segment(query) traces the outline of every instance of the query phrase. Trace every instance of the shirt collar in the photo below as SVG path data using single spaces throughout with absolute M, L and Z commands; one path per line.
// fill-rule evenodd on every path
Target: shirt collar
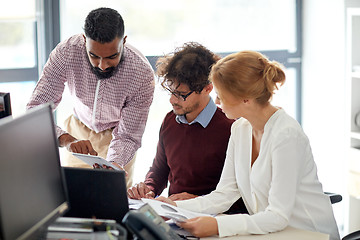
M 189 123 L 185 117 L 184 115 L 177 115 L 176 117 L 176 121 L 179 123 L 191 125 L 197 122 L 203 126 L 203 128 L 206 128 L 216 111 L 217 107 L 213 100 L 212 101 L 211 97 L 207 105 L 193 121 Z

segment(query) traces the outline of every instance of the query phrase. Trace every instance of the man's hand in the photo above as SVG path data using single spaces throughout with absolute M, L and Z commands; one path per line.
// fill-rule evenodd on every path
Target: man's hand
M 105 169 L 116 170 L 113 167 L 109 166 L 108 166 L 104 164 L 102 166 L 97 163 L 96 162 L 93 166 L 94 169 Z M 118 164 L 114 162 L 112 162 L 110 163 L 114 165 L 125 172 L 126 176 L 128 175 L 127 171 L 125 171 L 125 169 Z
M 173 201 L 184 200 L 195 198 L 199 196 L 185 192 L 181 192 L 183 193 L 173 194 L 171 196 L 167 197 Z
M 119 164 L 113 161 L 109 161 L 112 162 L 110 163 L 114 165 L 125 172 L 126 176 L 128 176 L 128 172 L 123 168 L 125 167 L 123 167 Z M 108 166 L 104 165 L 106 168 L 112 169 L 114 169 Z
M 156 200 L 166 203 L 171 204 L 169 205 L 177 206 L 177 204 L 173 201 L 170 199 L 163 196 L 159 196 L 159 197 L 154 200 Z
M 79 140 L 75 138 L 69 134 L 65 133 L 59 137 L 59 143 L 60 147 L 66 147 L 69 152 L 80 153 L 84 154 L 88 154 L 97 156 L 98 154 L 93 148 L 90 141 L 88 140 Z
M 200 238 L 214 235 L 218 235 L 218 225 L 216 219 L 213 217 L 207 217 L 203 216 L 205 217 L 197 217 L 192 219 L 186 220 L 186 222 L 181 223 L 177 223 L 177 225 L 189 232 L 196 237 Z
M 128 193 L 129 198 L 134 199 L 149 198 L 153 198 L 155 197 L 155 193 L 148 188 L 144 182 L 141 182 L 128 189 L 127 193 Z

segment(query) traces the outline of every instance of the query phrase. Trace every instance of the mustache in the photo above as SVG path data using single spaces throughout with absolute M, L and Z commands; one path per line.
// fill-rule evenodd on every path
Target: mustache
M 118 71 L 120 64 L 120 63 L 124 61 L 125 57 L 124 51 L 122 51 L 122 52 L 119 63 L 115 66 L 109 67 L 104 70 L 102 70 L 98 67 L 93 66 L 88 57 L 87 60 L 88 60 L 90 67 L 91 71 L 100 79 L 106 79 L 111 77 Z
M 91 66 L 91 69 L 94 74 L 100 79 L 104 79 L 109 78 L 113 75 L 116 69 L 117 68 L 113 66 L 113 67 L 106 68 L 105 70 L 101 70 L 101 69 L 97 67 Z
M 101 68 L 95 67 L 94 68 L 95 70 L 103 73 L 108 72 L 114 69 L 116 68 L 114 67 L 109 67 L 104 70 L 99 69 Z

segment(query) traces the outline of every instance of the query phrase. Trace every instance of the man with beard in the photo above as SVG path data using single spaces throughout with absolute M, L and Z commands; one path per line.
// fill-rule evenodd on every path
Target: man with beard
M 65 131 L 58 127 L 56 131 L 60 147 L 66 147 L 69 152 L 98 155 L 104 158 L 127 171 L 127 185 L 131 186 L 133 169 L 136 151 L 140 146 L 154 92 L 154 73 L 148 61 L 138 50 L 126 43 L 127 36 L 124 35 L 124 23 L 120 14 L 115 10 L 108 8 L 99 8 L 90 12 L 86 18 L 84 28 L 85 34 L 75 35 L 60 43 L 51 53 L 29 102 L 26 108 L 31 108 L 42 103 L 53 102 L 56 107 L 61 101 L 65 85 L 67 83 L 73 102 L 73 114 L 65 122 Z M 69 158 L 63 160 L 65 165 L 77 167 L 84 167 L 88 166 L 69 154 Z
M 177 49 L 174 53 L 159 59 L 157 63 L 157 75 L 163 78 L 161 85 L 171 94 L 170 101 L 173 107 L 173 111 L 168 113 L 164 119 L 160 131 L 156 155 L 152 165 L 146 176 L 145 180 L 128 189 L 128 196 L 133 199 L 152 198 L 161 194 L 169 182 L 169 197 L 173 200 L 185 200 L 209 193 L 215 189 L 221 174 L 225 158 L 232 123 L 216 105 L 209 95 L 213 88 L 212 83 L 209 82 L 208 77 L 211 66 L 220 58 L 198 43 L 187 43 L 181 48 Z M 236 212 L 246 213 L 246 209 L 241 199 L 231 208 L 230 213 Z

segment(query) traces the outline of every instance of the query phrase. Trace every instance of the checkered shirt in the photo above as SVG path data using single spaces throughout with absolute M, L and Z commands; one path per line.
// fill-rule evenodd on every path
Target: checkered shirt
M 152 102 L 154 90 L 154 73 L 150 65 L 144 56 L 136 49 L 129 44 L 125 44 L 124 53 L 124 59 L 120 64 L 119 69 L 111 78 L 99 80 L 91 70 L 89 60 L 86 51 L 83 35 L 79 34 L 71 37 L 60 43 L 51 53 L 29 102 L 27 108 L 48 102 L 53 102 L 56 109 L 61 100 L 65 85 L 67 83 L 73 102 L 73 109 L 75 116 L 89 128 L 96 132 L 100 132 L 108 129 L 113 128 L 113 138 L 109 146 L 107 157 L 107 161 L 114 161 L 123 166 L 131 160 L 137 150 L 141 145 L 141 140 L 145 127 L 150 106 Z M 56 132 L 58 137 L 66 132 L 57 126 Z

